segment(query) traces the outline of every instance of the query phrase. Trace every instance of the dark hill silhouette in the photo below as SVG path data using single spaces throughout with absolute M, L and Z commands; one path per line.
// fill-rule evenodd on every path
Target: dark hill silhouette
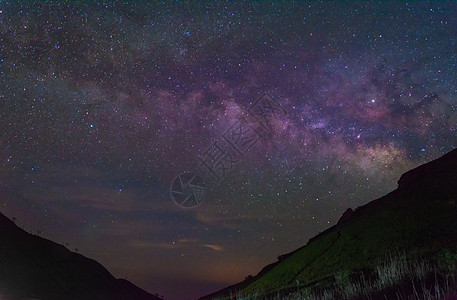
M 382 259 L 399 252 L 409 261 L 415 261 L 421 259 L 437 259 L 444 253 L 451 257 L 457 258 L 457 148 L 440 158 L 420 166 L 403 174 L 399 180 L 397 189 L 386 195 L 354 210 L 348 208 L 336 224 L 310 239 L 306 245 L 292 252 L 279 256 L 278 261 L 265 267 L 255 276 L 211 294 L 200 298 L 200 300 L 231 299 L 232 295 L 254 296 L 262 300 L 268 296 L 288 295 L 289 291 L 297 291 L 298 287 L 305 288 L 323 286 L 329 282 L 335 282 L 338 274 L 372 274 Z M 382 299 L 389 293 L 377 290 L 374 299 Z M 392 287 L 390 292 L 396 297 Z
M 148 293 L 125 280 L 115 278 L 99 263 L 80 254 L 72 252 L 63 246 L 46 239 L 28 233 L 17 226 L 12 221 L 0 213 L 0 299 L 8 299 L 78 300 L 158 300 L 159 298 Z

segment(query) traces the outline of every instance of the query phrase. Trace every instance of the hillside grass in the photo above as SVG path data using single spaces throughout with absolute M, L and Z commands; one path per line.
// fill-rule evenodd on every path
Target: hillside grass
M 316 284 L 304 287 L 297 287 L 285 294 L 280 291 L 267 295 L 259 293 L 248 293 L 242 292 L 232 295 L 232 299 L 245 300 L 258 300 L 262 299 L 275 300 L 312 300 L 349 299 L 400 299 L 404 300 L 415 299 L 443 299 L 457 296 L 457 249 L 442 249 L 434 258 L 424 258 L 408 259 L 409 255 L 403 253 L 396 256 L 390 253 L 383 261 L 379 261 L 373 273 L 369 276 L 363 273 L 353 273 L 349 270 L 337 273 L 333 276 L 331 281 L 324 285 Z
M 395 202 L 389 202 L 389 195 L 385 196 L 386 200 L 381 210 L 374 209 L 347 223 L 342 225 L 312 241 L 298 251 L 286 258 L 267 273 L 246 287 L 241 292 L 246 295 L 273 294 L 279 291 L 290 290 L 320 282 L 324 282 L 330 278 L 334 278 L 336 274 L 342 274 L 349 272 L 353 274 L 369 271 L 374 272 L 379 265 L 379 259 L 389 254 L 401 252 L 409 254 L 404 259 L 413 260 L 429 255 L 433 255 L 442 248 L 444 241 L 456 236 L 456 228 L 450 228 L 450 220 L 457 220 L 456 206 L 443 205 L 443 199 L 428 202 L 422 199 L 430 199 L 430 195 L 422 194 L 410 200 L 402 199 L 398 200 L 398 194 Z M 414 203 L 422 203 L 415 207 Z

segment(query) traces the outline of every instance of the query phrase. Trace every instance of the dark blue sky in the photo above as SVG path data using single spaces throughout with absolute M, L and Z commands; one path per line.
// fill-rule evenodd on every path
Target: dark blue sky
M 336 222 L 346 207 L 357 207 L 394 189 L 399 176 L 407 170 L 456 148 L 457 105 L 456 68 L 457 6 L 455 2 L 412 3 L 386 2 L 262 2 L 84 3 L 20 2 L 0 1 L 0 202 L 2 214 L 17 218 L 17 224 L 29 231 L 41 230 L 46 238 L 66 244 L 103 263 L 116 277 L 125 277 L 147 290 L 165 295 L 169 299 L 192 299 L 241 280 L 282 255 L 305 244 L 309 238 Z M 200 158 L 217 144 L 227 151 L 224 136 L 243 116 L 250 128 L 259 129 L 249 110 L 264 93 L 282 108 L 270 113 L 267 130 L 255 144 L 236 158 L 218 184 L 206 182 L 206 197 L 197 208 L 182 208 L 171 201 L 170 182 L 183 171 L 197 172 Z

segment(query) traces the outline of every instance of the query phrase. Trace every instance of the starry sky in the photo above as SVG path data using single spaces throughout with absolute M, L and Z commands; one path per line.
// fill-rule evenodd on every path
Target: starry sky
M 457 5 L 455 1 L 410 2 L 246 2 L 110 2 L 0 1 L 0 211 L 28 232 L 42 231 L 41 235 L 102 263 L 113 275 L 127 279 L 149 291 L 173 299 L 193 299 L 244 279 L 281 255 L 306 244 L 307 240 L 335 223 L 346 208 L 360 206 L 394 189 L 399 176 L 410 168 L 443 155 L 457 146 Z M 231 162 L 217 182 L 203 179 L 206 191 L 203 201 L 193 209 L 176 205 L 170 192 L 172 182 L 182 171 L 201 174 L 202 161 L 217 146 L 230 156 Z M 233 128 L 249 128 L 253 143 L 236 154 L 227 142 Z M 274 108 L 263 112 L 269 125 L 262 128 L 253 108 L 266 99 Z

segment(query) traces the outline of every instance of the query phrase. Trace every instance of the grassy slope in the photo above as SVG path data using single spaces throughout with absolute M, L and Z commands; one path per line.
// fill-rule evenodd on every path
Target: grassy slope
M 307 245 L 286 258 L 271 270 L 253 282 L 243 289 L 242 294 L 263 294 L 304 285 L 321 280 L 347 270 L 356 271 L 376 268 L 377 263 L 391 253 L 406 252 L 413 259 L 424 255 L 433 256 L 439 250 L 455 242 L 457 235 L 457 226 L 451 226 L 457 223 L 456 189 L 455 176 L 447 178 L 431 178 L 412 186 L 403 189 L 399 189 L 361 208 L 356 211 L 358 216 L 344 224 L 337 226 L 328 232 L 311 241 Z

